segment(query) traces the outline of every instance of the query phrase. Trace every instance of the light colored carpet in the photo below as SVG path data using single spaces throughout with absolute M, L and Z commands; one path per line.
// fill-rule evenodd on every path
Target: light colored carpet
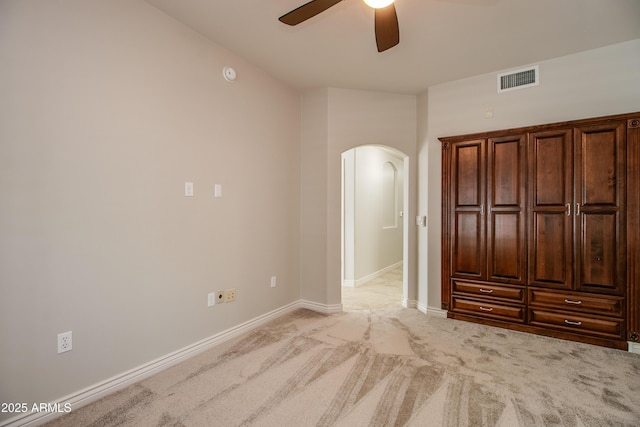
M 434 426 L 582 426 L 640 426 L 640 355 L 425 315 L 414 309 L 398 309 L 357 310 L 331 315 L 324 315 L 306 310 L 295 311 L 245 335 L 225 343 L 143 381 L 51 422 L 49 426 Z

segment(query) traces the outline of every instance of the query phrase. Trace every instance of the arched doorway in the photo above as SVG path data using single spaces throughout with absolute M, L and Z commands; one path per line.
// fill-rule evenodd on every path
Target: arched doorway
M 400 151 L 389 147 L 376 145 L 367 145 L 354 148 L 342 153 L 342 302 L 344 310 L 368 308 L 386 308 L 407 306 L 406 283 L 403 266 L 407 241 L 404 214 L 407 210 L 408 157 Z

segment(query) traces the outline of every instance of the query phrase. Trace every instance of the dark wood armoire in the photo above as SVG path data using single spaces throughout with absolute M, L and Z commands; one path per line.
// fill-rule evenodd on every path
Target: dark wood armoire
M 626 350 L 628 342 L 640 342 L 640 113 L 620 115 L 442 138 L 442 308 L 448 311 L 448 317 Z

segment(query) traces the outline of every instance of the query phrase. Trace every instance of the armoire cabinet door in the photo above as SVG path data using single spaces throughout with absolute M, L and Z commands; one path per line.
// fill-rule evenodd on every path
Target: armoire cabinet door
M 626 134 L 626 120 L 607 124 L 577 128 L 575 132 L 575 181 L 574 228 L 576 247 L 575 268 L 576 274 L 575 289 L 602 293 L 621 294 L 625 288 L 626 272 L 625 264 L 626 260 L 625 241 L 626 231 L 625 222 Z
M 451 244 L 451 272 L 453 277 L 476 279 L 486 279 L 485 230 L 483 217 L 485 194 L 485 140 L 475 140 L 452 144 L 451 157 L 451 178 L 452 196 L 450 200 L 453 216 L 451 224 L 451 234 L 453 238 Z
M 487 148 L 487 207 L 486 211 L 487 233 L 487 270 L 488 280 L 513 284 L 524 285 L 526 280 L 526 240 L 525 219 L 526 135 L 517 135 L 513 136 L 488 139 Z
M 573 214 L 573 141 L 571 128 L 531 133 L 529 137 L 529 204 L 531 213 L 529 227 L 529 285 L 563 289 L 571 289 L 573 285 L 573 244 L 572 240 Z

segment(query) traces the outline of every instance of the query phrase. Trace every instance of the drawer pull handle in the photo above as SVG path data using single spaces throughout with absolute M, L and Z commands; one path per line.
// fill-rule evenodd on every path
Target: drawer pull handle
M 576 300 L 564 299 L 565 303 L 569 304 L 578 305 L 582 304 L 582 301 L 580 300 Z
M 492 312 L 493 310 L 493 308 L 488 308 L 480 306 L 479 309 L 482 311 L 488 312 Z
M 576 326 L 581 326 L 582 324 L 582 322 L 580 321 L 576 321 L 564 320 L 564 323 L 569 325 Z
M 485 293 L 489 294 L 493 293 L 493 290 L 491 289 L 484 289 L 480 288 L 479 290 L 481 293 Z

